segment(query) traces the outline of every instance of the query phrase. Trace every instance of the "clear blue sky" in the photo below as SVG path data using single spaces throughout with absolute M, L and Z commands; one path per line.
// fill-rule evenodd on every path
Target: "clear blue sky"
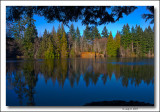
M 114 23 L 111 23 L 98 26 L 99 32 L 101 33 L 105 25 L 110 33 L 110 31 L 111 31 L 113 35 L 113 38 L 116 34 L 117 30 L 120 31 L 122 30 L 123 25 L 128 23 L 130 27 L 130 29 L 133 25 L 135 28 L 136 24 L 141 26 L 143 30 L 150 25 L 151 27 L 152 28 L 154 24 L 150 24 L 150 20 L 146 22 L 145 23 L 145 19 L 142 18 L 142 14 L 146 13 L 150 13 L 146 8 L 145 6 L 139 6 L 136 10 L 129 15 L 128 16 L 124 15 L 123 18 L 122 18 L 118 21 Z M 34 19 L 36 20 L 35 24 L 38 31 L 38 36 L 41 35 L 43 35 L 45 29 L 47 29 L 47 31 L 51 32 L 53 27 L 54 26 L 57 32 L 58 25 L 59 27 L 60 22 L 56 21 L 55 21 L 51 23 L 47 23 L 47 20 L 43 17 L 39 17 L 41 16 L 34 15 Z M 77 21 L 79 22 L 71 22 L 70 21 L 69 26 L 73 23 L 74 25 L 75 30 L 77 27 L 78 26 L 80 30 L 81 36 L 83 35 L 83 32 L 86 26 L 81 24 L 81 20 Z M 69 28 L 66 26 L 64 26 L 66 32 L 69 32 Z

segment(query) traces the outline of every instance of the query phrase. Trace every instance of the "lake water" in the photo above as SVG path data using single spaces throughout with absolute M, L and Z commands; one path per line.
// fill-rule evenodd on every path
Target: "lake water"
M 125 58 L 121 58 L 87 59 L 78 58 L 74 59 L 65 59 L 43 60 L 6 60 L 6 106 L 24 106 L 28 105 L 43 106 L 81 106 L 91 102 L 110 101 L 116 100 L 129 101 L 136 101 L 154 104 L 154 59 L 146 59 L 148 58 L 141 59 Z

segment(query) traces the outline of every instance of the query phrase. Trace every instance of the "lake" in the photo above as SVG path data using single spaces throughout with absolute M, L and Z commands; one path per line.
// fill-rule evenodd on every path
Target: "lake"
M 65 59 L 43 60 L 6 60 L 6 106 L 61 106 L 82 106 L 93 102 L 110 101 L 114 101 L 116 100 L 129 102 L 130 101 L 135 101 L 147 103 L 154 104 L 154 59 L 144 58 L 103 58 L 95 59 L 72 58 L 70 59 Z

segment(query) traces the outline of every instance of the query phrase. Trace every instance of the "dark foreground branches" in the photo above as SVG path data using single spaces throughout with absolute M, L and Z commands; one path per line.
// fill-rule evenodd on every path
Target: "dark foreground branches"
M 114 7 L 108 6 L 24 6 L 20 7 L 18 6 L 14 6 L 12 7 L 7 7 L 7 15 L 8 15 L 6 19 L 9 21 L 18 20 L 20 19 L 22 15 L 26 15 L 30 17 L 31 17 L 35 14 L 40 15 L 38 16 L 43 16 L 49 21 L 47 22 L 52 22 L 56 20 L 62 22 L 67 25 L 69 22 L 70 21 L 77 21 L 80 19 L 82 20 L 82 24 L 88 25 L 86 24 L 101 25 L 107 23 L 119 21 L 118 20 L 123 17 L 123 14 L 128 15 L 132 12 L 138 7 L 134 6 L 118 6 Z M 111 11 L 108 11 L 109 10 Z

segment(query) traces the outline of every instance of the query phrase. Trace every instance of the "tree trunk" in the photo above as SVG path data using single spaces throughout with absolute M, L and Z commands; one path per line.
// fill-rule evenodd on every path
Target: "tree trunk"
M 150 57 L 151 55 L 151 51 L 149 50 L 148 56 Z

